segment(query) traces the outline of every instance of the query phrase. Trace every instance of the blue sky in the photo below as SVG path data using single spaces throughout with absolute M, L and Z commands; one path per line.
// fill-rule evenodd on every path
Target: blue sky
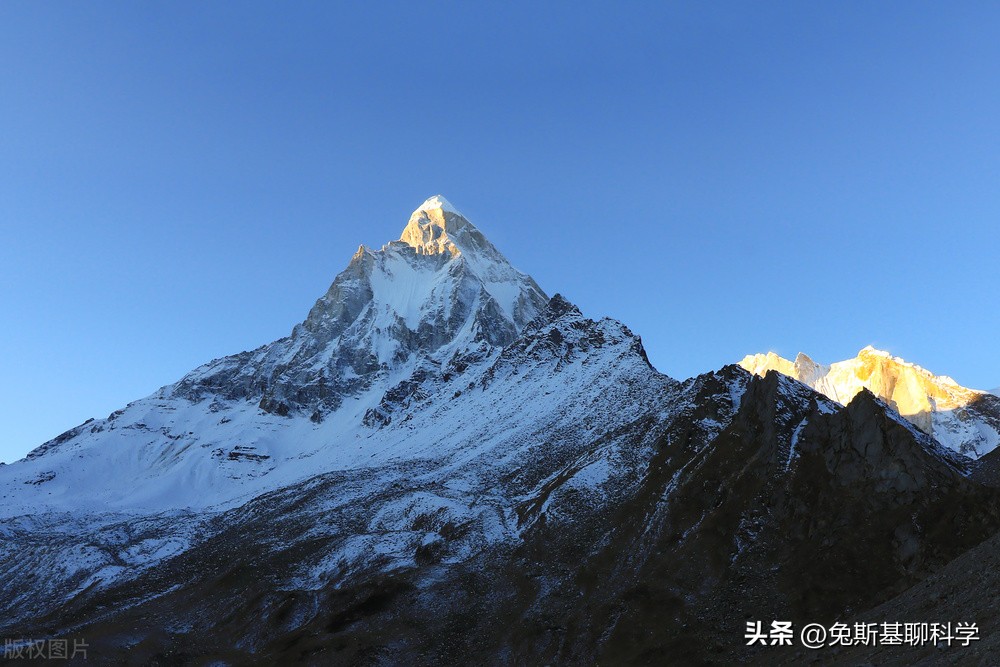
M 871 343 L 973 387 L 1000 386 L 997 346 L 1000 229 L 1000 8 L 994 3 L 364 3 L 4 3 L 0 4 L 0 340 L 0 460 L 10 460 L 89 417 L 101 417 L 213 358 L 255 347 L 289 333 L 361 243 L 376 247 L 398 236 L 411 210 L 439 191 L 450 199 L 518 266 L 550 293 L 561 292 L 592 316 L 616 316 L 642 336 L 654 365 L 678 379 L 716 368 L 758 351 L 807 352 L 819 361 L 839 361 Z

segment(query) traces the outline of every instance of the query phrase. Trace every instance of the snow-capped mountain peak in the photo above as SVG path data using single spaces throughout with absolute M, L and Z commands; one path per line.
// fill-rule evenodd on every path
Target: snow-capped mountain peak
M 69 495 L 87 473 L 80 460 L 124 472 L 121 485 L 110 483 L 92 487 L 95 503 L 170 507 L 177 498 L 193 498 L 190 503 L 220 503 L 249 492 L 249 479 L 264 474 L 263 486 L 301 474 L 302 460 L 322 451 L 333 466 L 358 452 L 341 444 L 347 439 L 364 440 L 412 402 L 450 388 L 450 396 L 473 381 L 450 387 L 458 375 L 482 372 L 548 307 L 549 299 L 531 277 L 517 270 L 473 225 L 442 197 L 433 197 L 412 214 L 401 239 L 374 250 L 362 245 L 292 334 L 253 350 L 217 359 L 195 369 L 176 382 L 104 419 L 89 422 L 39 447 L 29 457 L 40 470 L 22 466 L 18 490 L 36 487 L 31 480 L 47 479 L 46 494 L 57 488 Z M 253 475 L 230 475 L 232 464 L 251 462 Z M 152 479 L 136 496 L 133 479 Z
M 1000 445 L 1000 401 L 990 393 L 962 387 L 950 377 L 934 373 L 882 350 L 866 345 L 855 358 L 827 365 L 820 364 L 800 352 L 792 362 L 772 352 L 747 356 L 739 363 L 743 368 L 758 375 L 774 370 L 794 378 L 832 399 L 846 405 L 862 390 L 867 390 L 884 401 L 911 423 L 937 439 L 941 444 L 975 459 Z
M 411 216 L 399 239 L 374 250 L 361 246 L 303 322 L 295 327 L 291 335 L 246 355 L 228 358 L 197 370 L 179 383 L 182 388 L 208 386 L 226 391 L 233 398 L 252 398 L 262 392 L 264 409 L 318 411 L 318 417 L 337 409 L 344 399 L 386 382 L 395 383 L 427 362 L 438 368 L 456 356 L 472 352 L 480 356 L 511 342 L 546 305 L 548 298 L 530 277 L 514 268 L 480 231 L 441 196 L 427 199 Z M 246 388 L 234 393 L 232 387 Z
M 158 392 L 68 431 L 0 470 L 0 596 L 0 634 L 7 637 L 86 637 L 100 660 L 113 665 L 175 657 L 200 664 L 347 664 L 638 663 L 660 654 L 688 663 L 749 663 L 757 658 L 731 630 L 733 618 L 852 618 L 946 562 L 971 562 L 960 555 L 998 531 L 1000 492 L 993 488 L 993 455 L 972 466 L 895 413 L 924 424 L 940 442 L 975 456 L 995 446 L 1000 432 L 1000 398 L 963 388 L 871 347 L 846 362 L 825 366 L 800 353 L 792 362 L 772 353 L 743 360 L 761 379 L 733 365 L 678 383 L 651 367 L 639 337 L 615 319 L 590 319 L 559 293 L 549 299 L 444 198 L 433 197 L 413 213 L 401 238 L 376 250 L 362 246 L 292 334 L 259 348 L 210 362 Z M 842 408 L 802 382 L 849 404 Z
M 442 195 L 438 194 L 428 198 L 416 209 L 415 213 L 421 211 L 427 211 L 440 210 L 462 216 L 462 213 L 448 200 Z
M 427 255 L 441 254 L 453 257 L 465 254 L 474 254 L 480 256 L 483 262 L 509 264 L 503 256 L 469 220 L 441 195 L 435 195 L 427 200 L 411 214 L 408 222 L 401 235 L 399 240 L 415 249 L 418 254 Z

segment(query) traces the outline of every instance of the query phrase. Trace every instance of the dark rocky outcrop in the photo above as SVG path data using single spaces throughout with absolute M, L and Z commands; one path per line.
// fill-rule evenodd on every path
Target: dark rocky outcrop
M 364 510 L 335 500 L 359 482 L 348 473 L 331 474 L 261 498 L 218 519 L 226 527 L 209 540 L 127 585 L 101 590 L 85 604 L 40 622 L 35 630 L 71 626 L 93 639 L 94 651 L 135 662 L 218 660 L 358 664 L 492 664 L 497 662 L 571 664 L 731 664 L 735 661 L 779 659 L 788 653 L 746 649 L 741 636 L 747 619 L 779 619 L 828 623 L 851 618 L 915 585 L 1000 528 L 998 493 L 966 477 L 958 461 L 866 392 L 843 408 L 776 372 L 756 379 L 734 366 L 691 380 L 673 400 L 673 410 L 663 422 L 648 415 L 590 444 L 580 456 L 622 439 L 644 454 L 623 464 L 636 477 L 615 496 L 592 497 L 571 482 L 582 464 L 566 466 L 518 504 L 519 540 L 480 546 L 478 556 L 456 562 L 453 555 L 474 541 L 475 529 L 425 515 L 416 522 L 436 536 L 415 546 L 412 566 L 386 569 L 376 558 L 362 570 L 342 571 L 320 589 L 297 589 L 287 577 L 352 535 L 368 531 Z M 402 497 L 420 489 L 400 482 L 385 492 Z M 563 308 L 563 335 L 571 335 L 575 314 Z M 535 328 L 536 346 L 551 340 L 550 329 Z M 304 540 L 321 522 L 340 527 Z M 525 345 L 520 354 L 537 354 L 535 345 Z M 95 620 L 89 609 L 109 609 Z

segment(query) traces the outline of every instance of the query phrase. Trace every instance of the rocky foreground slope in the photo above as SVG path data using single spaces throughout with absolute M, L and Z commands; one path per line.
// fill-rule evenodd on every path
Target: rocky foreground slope
M 746 619 L 830 622 L 853 617 L 905 591 L 1000 530 L 1000 494 L 983 466 L 936 441 L 871 392 L 862 389 L 844 405 L 773 370 L 757 376 L 735 365 L 679 383 L 650 367 L 639 338 L 620 322 L 590 319 L 560 295 L 548 298 L 449 203 L 434 197 L 414 213 L 399 240 L 376 251 L 362 248 L 292 335 L 260 349 L 215 361 L 103 420 L 84 423 L 0 472 L 0 589 L 0 636 L 88 638 L 91 659 L 131 664 L 592 664 L 722 664 L 769 657 L 768 649 L 745 646 Z

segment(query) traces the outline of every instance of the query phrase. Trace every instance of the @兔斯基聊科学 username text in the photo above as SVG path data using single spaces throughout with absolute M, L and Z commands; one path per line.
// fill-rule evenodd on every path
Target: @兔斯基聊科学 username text
M 797 628 L 789 621 L 772 621 L 766 627 L 764 621 L 747 621 L 745 637 L 747 645 L 778 646 L 792 646 L 798 643 L 807 648 L 814 649 L 837 646 L 921 646 L 925 645 L 946 646 L 966 646 L 980 638 L 978 624 L 967 622 L 930 622 L 834 623 L 828 626 L 817 623 L 806 623 Z

